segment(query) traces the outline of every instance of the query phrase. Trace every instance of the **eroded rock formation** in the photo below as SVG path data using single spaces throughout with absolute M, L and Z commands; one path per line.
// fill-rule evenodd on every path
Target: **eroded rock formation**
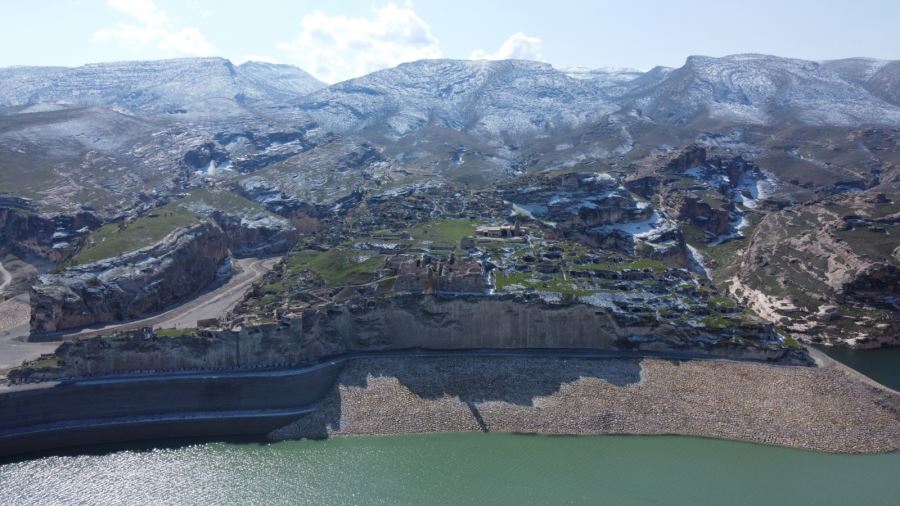
M 583 303 L 550 303 L 538 297 L 508 296 L 448 296 L 409 294 L 375 299 L 357 299 L 281 316 L 278 321 L 225 329 L 207 329 L 174 337 L 156 334 L 148 329 L 119 335 L 66 342 L 56 352 L 61 367 L 51 373 L 58 376 L 87 376 L 139 371 L 273 367 L 301 364 L 344 353 L 412 349 L 456 350 L 471 349 L 571 349 L 673 351 L 692 354 L 808 365 L 806 353 L 783 347 L 769 325 L 754 323 L 731 327 L 727 331 L 678 327 L 628 313 L 605 310 Z M 28 379 L 27 371 L 22 371 L 20 381 Z
M 31 329 L 37 332 L 49 332 L 98 323 L 124 320 L 164 308 L 198 291 L 213 281 L 228 255 L 228 241 L 221 229 L 213 223 L 204 222 L 191 227 L 177 230 L 155 245 L 111 259 L 70 268 L 59 274 L 42 275 L 31 291 Z

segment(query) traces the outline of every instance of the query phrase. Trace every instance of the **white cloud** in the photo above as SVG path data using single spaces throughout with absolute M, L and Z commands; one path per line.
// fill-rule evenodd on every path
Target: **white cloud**
M 152 45 L 165 52 L 179 55 L 206 56 L 212 53 L 214 47 L 196 27 L 175 27 L 167 13 L 156 5 L 153 0 L 107 0 L 107 6 L 132 19 L 127 22 L 119 22 L 115 26 L 99 30 L 93 34 L 94 40 L 101 42 L 118 41 L 141 47 Z
M 410 5 L 400 6 L 392 2 L 375 9 L 371 17 L 328 16 L 318 10 L 301 18 L 301 32 L 293 41 L 279 44 L 279 48 L 286 52 L 292 62 L 326 82 L 336 82 L 413 60 L 442 57 L 442 53 L 429 25 L 413 11 Z
M 541 52 L 542 42 L 540 38 L 528 36 L 521 32 L 517 32 L 505 40 L 497 51 L 493 53 L 489 53 L 482 49 L 477 49 L 471 53 L 470 59 L 485 60 L 518 59 L 533 60 L 541 61 L 542 57 Z

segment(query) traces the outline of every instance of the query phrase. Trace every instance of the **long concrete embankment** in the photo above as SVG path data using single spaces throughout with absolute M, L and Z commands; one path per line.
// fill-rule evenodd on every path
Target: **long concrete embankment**
M 696 353 L 609 350 L 485 349 L 456 351 L 410 350 L 346 354 L 316 365 L 295 369 L 107 376 L 55 384 L 36 384 L 0 389 L 0 457 L 51 448 L 148 439 L 270 433 L 275 439 L 353 434 L 391 434 L 476 430 L 557 434 L 679 434 L 734 439 L 832 452 L 868 453 L 900 450 L 900 394 L 865 382 L 839 368 L 773 365 L 749 360 L 723 360 Z
M 317 403 L 331 390 L 345 363 L 372 357 L 394 358 L 413 361 L 436 357 L 457 357 L 461 359 L 528 358 L 634 359 L 644 357 L 665 357 L 678 360 L 710 358 L 690 352 L 641 352 L 617 350 L 535 349 L 505 350 L 489 349 L 459 351 L 407 350 L 345 354 L 311 366 L 276 370 L 243 370 L 181 373 L 117 375 L 52 383 L 30 384 L 0 388 L 0 457 L 56 448 L 175 437 L 197 437 L 252 434 L 263 435 L 285 426 L 314 411 Z
M 232 372 L 126 376 L 48 384 L 27 385 L 0 390 L 0 457 L 55 448 L 166 437 L 213 436 L 266 433 L 306 414 L 331 387 L 344 361 L 329 361 L 305 368 L 277 371 L 238 371 Z

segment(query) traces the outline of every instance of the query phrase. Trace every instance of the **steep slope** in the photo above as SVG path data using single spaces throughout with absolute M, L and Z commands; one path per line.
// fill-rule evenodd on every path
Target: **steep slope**
M 885 60 L 881 60 L 869 58 L 845 58 L 847 59 L 831 60 L 824 61 L 820 64 L 825 68 L 836 73 L 849 82 L 860 83 L 865 83 L 871 79 L 879 70 L 890 62 Z
M 869 348 L 897 345 L 900 340 L 900 306 L 897 295 L 900 291 L 900 246 L 896 237 L 900 224 L 900 206 L 895 199 L 899 196 L 865 192 L 844 197 L 840 196 L 768 214 L 756 228 L 748 245 L 740 254 L 740 265 L 729 284 L 733 293 L 755 311 L 803 340 Z
M 900 61 L 894 61 L 884 65 L 867 81 L 866 86 L 869 91 L 875 95 L 893 104 L 900 106 Z
M 246 83 L 265 93 L 268 98 L 274 100 L 287 100 L 311 93 L 325 87 L 326 85 L 301 69 L 290 65 L 272 64 L 255 61 L 248 61 L 236 67 L 238 74 Z
M 622 102 L 638 109 L 655 120 L 681 125 L 708 114 L 712 120 L 741 124 L 763 125 L 786 121 L 815 125 L 852 126 L 870 123 L 900 125 L 900 108 L 873 95 L 861 85 L 849 81 L 825 65 L 809 61 L 750 54 L 715 58 L 700 56 L 689 56 L 684 66 L 669 73 L 663 81 L 648 89 L 630 93 Z
M 542 132 L 578 125 L 596 119 L 616 109 L 590 81 L 574 79 L 544 63 L 519 60 L 493 61 L 425 60 L 405 64 L 333 85 L 307 97 L 299 105 L 326 128 L 341 132 L 363 130 L 367 128 L 386 128 L 396 137 L 408 134 L 430 125 L 487 136 L 517 135 Z

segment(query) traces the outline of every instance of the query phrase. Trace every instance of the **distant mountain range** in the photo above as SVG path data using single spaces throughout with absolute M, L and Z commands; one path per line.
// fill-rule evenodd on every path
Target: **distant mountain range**
M 330 130 L 341 132 L 375 129 L 397 138 L 426 126 L 436 126 L 485 136 L 539 134 L 561 128 L 572 128 L 616 112 L 634 114 L 656 122 L 680 125 L 707 119 L 733 124 L 764 125 L 789 122 L 816 125 L 900 124 L 900 63 L 862 58 L 816 62 L 759 55 L 737 55 L 718 58 L 692 56 L 678 69 L 660 67 L 644 72 L 628 69 L 556 69 L 547 64 L 520 60 L 495 61 L 427 60 L 413 62 L 328 86 L 297 67 L 256 62 L 235 65 L 221 58 L 210 58 L 93 64 L 75 68 L 19 67 L 0 69 L 0 106 L 30 112 L 53 105 L 105 107 L 143 115 L 199 114 L 216 117 L 245 113 L 245 107 L 290 105 Z
M 681 68 L 657 67 L 645 72 L 632 69 L 557 69 L 549 64 L 531 61 L 421 60 L 331 85 L 324 84 L 297 67 L 256 62 L 235 65 L 221 57 L 93 64 L 80 67 L 15 67 L 0 69 L 0 165 L 30 167 L 26 185 L 9 171 L 0 171 L 0 185 L 63 210 L 82 200 L 111 209 L 140 200 L 139 192 L 165 192 L 230 177 L 316 202 L 340 199 L 359 187 L 385 188 L 445 180 L 481 184 L 529 172 L 592 167 L 612 168 L 652 163 L 656 156 L 693 143 L 720 147 L 757 159 L 763 168 L 781 174 L 793 191 L 805 195 L 826 188 L 870 187 L 890 183 L 893 130 L 900 126 L 900 62 L 859 58 L 818 62 L 759 55 L 737 55 L 718 58 L 691 56 Z M 857 141 L 864 136 L 880 143 L 876 151 Z M 865 133 L 870 126 L 889 131 Z

